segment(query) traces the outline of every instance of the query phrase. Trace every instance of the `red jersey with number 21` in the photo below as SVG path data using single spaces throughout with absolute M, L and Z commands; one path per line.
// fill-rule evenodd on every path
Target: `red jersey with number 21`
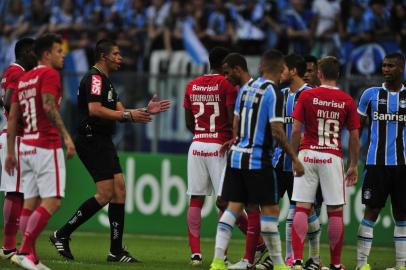
M 349 130 L 358 129 L 360 126 L 359 117 L 357 111 L 357 107 L 351 96 L 337 88 L 322 85 L 322 86 L 302 92 L 298 100 L 293 113 L 293 118 L 303 123 L 305 127 L 304 136 L 301 141 L 299 150 L 308 149 L 316 151 L 330 153 L 342 157 L 341 136 L 342 129 L 345 127 Z
M 50 121 L 43 108 L 42 95 L 44 93 L 48 93 L 54 96 L 57 108 L 59 110 L 62 95 L 60 77 L 58 71 L 50 67 L 42 66 L 38 66 L 24 75 L 19 79 L 17 95 L 13 95 L 13 102 L 18 102 L 24 125 L 24 130 L 23 143 L 34 146 L 51 149 L 63 147 L 58 130 L 51 121 Z
M 237 94 L 237 90 L 223 75 L 215 74 L 208 74 L 196 78 L 187 84 L 184 100 L 184 108 L 192 111 L 195 119 L 195 127 L 193 140 L 197 141 L 223 144 L 232 137 L 232 126 L 228 123 L 227 114 L 227 106 L 233 106 L 235 103 Z

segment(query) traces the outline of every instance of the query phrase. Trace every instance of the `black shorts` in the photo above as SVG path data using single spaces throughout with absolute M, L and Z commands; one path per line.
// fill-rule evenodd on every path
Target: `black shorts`
M 75 144 L 78 155 L 95 182 L 109 179 L 113 179 L 115 174 L 122 173 L 122 171 L 117 153 L 117 152 L 110 136 L 93 135 L 91 138 L 87 138 L 86 136 L 80 135 L 76 138 Z
M 384 207 L 388 196 L 390 195 L 391 199 L 392 207 L 406 213 L 406 202 L 405 197 L 406 183 L 405 179 L 406 173 L 406 166 L 395 166 L 373 165 L 366 165 L 363 173 L 364 177 L 364 181 L 362 187 L 362 203 L 372 208 L 382 208 Z
M 281 197 L 285 194 L 285 191 L 288 195 L 289 201 L 291 201 L 293 190 L 293 185 L 294 179 L 293 172 L 289 171 L 284 171 L 283 168 L 283 162 L 279 162 L 276 168 L 275 169 L 277 179 L 279 188 L 279 193 Z
M 222 191 L 222 198 L 226 200 L 226 201 L 239 202 L 246 204 L 273 205 L 278 204 L 280 199 L 278 185 L 277 181 L 273 175 L 274 171 L 272 168 L 266 168 L 257 170 L 239 169 L 235 169 L 227 166 Z
M 294 178 L 293 172 L 287 171 L 283 171 L 283 167 L 281 162 L 280 162 L 275 169 L 276 175 L 278 181 L 279 189 L 279 193 L 282 198 L 285 193 L 285 191 L 288 195 L 289 201 L 293 204 L 295 203 L 292 199 L 293 188 Z M 321 190 L 321 186 L 319 184 L 316 195 L 316 200 L 314 204 L 315 208 L 320 208 L 323 202 L 323 199 Z

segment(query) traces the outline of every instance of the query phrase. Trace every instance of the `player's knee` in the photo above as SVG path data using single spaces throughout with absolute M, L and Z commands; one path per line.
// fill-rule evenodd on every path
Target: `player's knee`
M 102 189 L 104 190 L 99 190 L 97 194 L 96 193 L 96 198 L 99 203 L 103 205 L 104 205 L 110 202 L 113 198 L 114 194 L 113 189 Z
M 367 206 L 364 213 L 364 218 L 368 220 L 375 221 L 376 221 L 380 212 L 381 208 L 374 208 Z

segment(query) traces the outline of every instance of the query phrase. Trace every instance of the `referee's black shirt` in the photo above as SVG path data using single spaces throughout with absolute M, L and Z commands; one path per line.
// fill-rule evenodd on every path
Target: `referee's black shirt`
M 96 68 L 92 67 L 81 80 L 79 87 L 78 95 L 79 125 L 78 130 L 79 134 L 88 136 L 97 134 L 106 135 L 112 135 L 115 130 L 115 121 L 89 115 L 88 102 L 100 102 L 102 106 L 116 111 L 116 105 L 118 101 L 118 96 L 109 78 L 102 73 Z

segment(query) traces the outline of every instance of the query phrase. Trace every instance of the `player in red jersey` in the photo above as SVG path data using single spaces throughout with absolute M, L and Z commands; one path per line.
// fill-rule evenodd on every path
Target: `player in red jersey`
M 187 215 L 189 243 L 191 251 L 191 264 L 195 266 L 201 265 L 202 258 L 200 248 L 200 236 L 201 212 L 205 198 L 213 193 L 218 196 L 221 194 L 221 190 L 224 170 L 226 165 L 226 157 L 220 157 L 219 150 L 223 143 L 231 139 L 232 135 L 232 126 L 234 106 L 237 94 L 237 90 L 222 74 L 222 61 L 228 53 L 228 50 L 220 47 L 216 47 L 210 51 L 209 56 L 210 65 L 212 73 L 197 77 L 188 83 L 186 89 L 184 98 L 185 118 L 187 127 L 194 135 L 192 144 L 189 149 L 188 158 L 188 193 L 191 197 Z M 247 228 L 247 218 L 245 214 L 240 219 L 240 228 L 246 232 Z M 217 204 L 221 211 L 227 204 L 218 199 Z
M 4 226 L 3 233 L 3 245 L 0 251 L 0 259 L 7 259 L 14 255 L 16 250 L 16 237 L 19 224 L 19 220 L 24 198 L 22 191 L 22 185 L 20 175 L 20 168 L 17 166 L 13 176 L 8 175 L 4 167 L 7 150 L 7 128 L 4 128 L 0 136 L 0 157 L 2 166 L 0 191 L 6 192 L 3 207 Z M 11 64 L 4 72 L 1 80 L 2 96 L 1 102 L 4 109 L 5 116 L 7 119 L 10 108 L 11 96 L 16 92 L 18 80 L 25 72 L 33 68 L 36 64 L 36 58 L 33 51 L 34 40 L 30 38 L 23 38 L 16 43 L 15 48 L 15 52 L 16 62 Z M 23 131 L 20 127 L 17 132 L 17 143 L 15 146 L 17 149 Z
M 35 241 L 47 224 L 49 219 L 60 208 L 61 200 L 64 195 L 66 172 L 61 137 L 64 141 L 67 150 L 67 159 L 71 158 L 75 152 L 75 147 L 58 111 L 62 97 L 62 92 L 60 76 L 57 70 L 63 67 L 64 54 L 61 46 L 62 42 L 61 38 L 53 34 L 47 34 L 35 40 L 34 51 L 40 63 L 37 67 L 23 75 L 19 80 L 17 94 L 13 95 L 8 125 L 8 150 L 5 167 L 8 173 L 12 175 L 17 162 L 15 156 L 14 144 L 16 135 L 17 118 L 21 116 L 24 128 L 24 134 L 20 147 L 21 175 L 24 180 L 25 207 L 30 205 L 33 211 L 27 223 L 21 247 L 16 255 L 11 258 L 12 262 L 26 269 L 48 269 L 39 262 L 35 249 Z M 36 203 L 39 198 L 42 200 L 37 208 Z
M 294 122 L 291 143 L 294 150 L 299 149 L 299 159 L 304 163 L 305 173 L 303 177 L 295 177 L 292 200 L 296 201 L 296 211 L 293 219 L 292 240 L 295 261 L 293 269 L 298 270 L 302 269 L 302 258 L 304 242 L 308 228 L 308 216 L 316 195 L 317 189 L 320 183 L 324 202 L 327 206 L 328 218 L 328 232 L 331 260 L 330 269 L 335 270 L 343 269 L 340 261 L 344 232 L 342 207 L 345 203 L 345 190 L 344 181 L 349 187 L 357 182 L 358 170 L 357 166 L 359 147 L 359 134 L 358 129 L 360 125 L 356 106 L 351 96 L 336 87 L 336 83 L 339 77 L 340 64 L 335 57 L 324 57 L 319 62 L 318 76 L 321 82 L 321 86 L 303 92 L 300 96 L 293 112 Z M 343 128 L 347 128 L 350 132 L 349 147 L 348 169 L 345 177 L 342 155 L 341 140 L 340 136 Z M 301 132 L 302 124 L 304 124 L 304 136 L 301 141 Z
M 22 185 L 20 175 L 20 168 L 18 165 L 13 176 L 8 175 L 4 167 L 7 151 L 7 128 L 4 128 L 0 136 L 0 156 L 2 168 L 1 173 L 1 178 L 0 191 L 4 191 L 6 194 L 3 207 L 4 226 L 3 231 L 3 245 L 0 251 L 0 259 L 7 259 L 14 255 L 16 248 L 16 238 L 21 210 L 23 205 L 24 197 L 22 190 Z M 33 51 L 34 41 L 32 38 L 23 38 L 16 43 L 14 51 L 15 51 L 16 62 L 11 64 L 4 72 L 1 80 L 2 96 L 1 102 L 4 109 L 4 113 L 7 119 L 10 108 L 11 97 L 17 90 L 17 83 L 19 78 L 36 65 L 37 61 Z M 17 149 L 23 131 L 20 127 L 17 132 L 17 143 L 15 146 Z

